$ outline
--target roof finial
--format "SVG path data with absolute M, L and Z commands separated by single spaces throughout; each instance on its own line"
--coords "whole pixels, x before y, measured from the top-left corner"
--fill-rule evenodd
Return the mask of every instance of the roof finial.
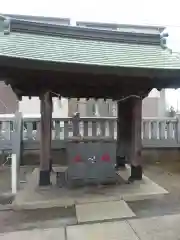
M 4 15 L 0 14 L 1 29 L 4 31 L 4 34 L 10 34 L 10 18 Z
M 170 35 L 166 32 L 162 32 L 160 38 L 160 44 L 162 48 L 167 48 L 167 37 Z
M 6 35 L 10 34 L 10 19 L 9 18 L 5 18 L 4 21 L 4 34 Z

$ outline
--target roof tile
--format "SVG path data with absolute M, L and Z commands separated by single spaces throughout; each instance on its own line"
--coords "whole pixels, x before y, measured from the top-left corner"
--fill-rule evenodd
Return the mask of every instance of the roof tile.
M 5 56 L 38 60 L 47 61 L 69 63 L 78 63 L 82 64 L 107 66 L 152 68 L 173 69 L 180 69 L 180 60 L 176 56 L 171 54 L 167 49 L 162 49 L 160 45 L 127 44 L 127 43 L 110 42 L 91 40 L 86 40 L 61 37 L 55 37 L 22 33 L 15 33 L 13 32 L 9 35 L 0 34 L 0 56 Z

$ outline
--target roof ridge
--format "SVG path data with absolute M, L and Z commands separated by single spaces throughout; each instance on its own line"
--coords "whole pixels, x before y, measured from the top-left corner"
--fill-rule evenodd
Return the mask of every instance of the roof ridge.
M 23 20 L 35 22 L 55 22 L 66 25 L 70 25 L 70 18 L 62 18 L 52 17 L 36 16 L 27 15 L 13 14 L 0 14 L 1 15 L 2 15 L 7 18 L 15 19 L 19 20 Z
M 160 45 L 161 41 L 161 37 L 160 32 L 156 34 L 139 32 L 127 32 L 114 30 L 104 29 L 97 29 L 88 27 L 80 26 L 63 25 L 52 23 L 40 22 L 18 19 L 12 18 L 8 18 L 8 21 L 10 21 L 10 32 L 15 32 L 32 34 L 39 35 L 47 35 L 57 37 L 64 37 L 81 39 L 90 40 L 104 41 L 113 42 L 119 42 L 130 43 L 141 44 Z
M 165 28 L 164 26 L 156 25 L 146 25 L 140 24 L 142 25 L 132 24 L 124 24 L 114 23 L 96 22 L 91 22 L 77 21 L 76 24 L 78 26 L 83 26 L 95 28 L 109 29 L 120 30 L 122 31 L 123 29 L 130 30 L 128 29 L 133 28 L 135 32 L 135 30 L 148 30 L 154 32 L 153 34 L 157 34 L 157 32 L 163 32 Z
M 124 24 L 113 22 L 95 22 L 81 21 L 77 21 L 75 20 L 77 26 L 83 26 L 96 28 L 98 27 L 99 29 L 104 27 L 107 28 L 109 27 L 109 29 L 115 28 L 115 30 L 119 28 L 124 28 L 128 29 L 131 28 L 151 30 L 156 30 L 160 32 L 162 32 L 165 28 L 166 27 L 161 25 L 137 24 Z M 71 18 L 53 17 L 36 15 L 32 16 L 33 15 L 12 14 L 0 14 L 6 17 L 17 19 L 33 21 L 41 21 L 45 22 L 55 20 L 59 23 L 62 21 L 66 21 L 70 26 Z

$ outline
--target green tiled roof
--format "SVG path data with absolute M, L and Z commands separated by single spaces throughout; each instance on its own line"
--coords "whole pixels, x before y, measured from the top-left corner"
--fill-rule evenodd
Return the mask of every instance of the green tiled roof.
M 86 40 L 64 37 L 59 37 L 25 33 L 11 32 L 8 36 L 2 32 L 0 34 L 0 56 L 4 56 L 21 58 L 64 63 L 78 63 L 82 64 L 107 66 L 128 67 L 154 68 L 167 69 L 180 69 L 180 59 L 172 55 L 167 49 L 163 49 L 160 45 L 136 44 L 112 42 L 95 40 Z

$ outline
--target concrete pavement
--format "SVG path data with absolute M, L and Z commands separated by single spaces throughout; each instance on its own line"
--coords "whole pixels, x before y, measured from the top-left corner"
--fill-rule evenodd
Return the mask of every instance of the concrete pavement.
M 142 181 L 137 181 L 132 184 L 125 184 L 130 174 L 130 168 L 127 166 L 126 168 L 119 171 L 120 177 L 122 184 L 112 185 L 106 185 L 99 187 L 92 186 L 88 186 L 80 188 L 71 189 L 65 188 L 60 188 L 56 186 L 56 175 L 54 172 L 51 177 L 52 186 L 44 188 L 39 188 L 38 184 L 39 174 L 39 169 L 36 168 L 31 175 L 28 176 L 27 182 L 22 190 L 18 192 L 12 205 L 12 209 L 36 209 L 41 208 L 60 207 L 64 207 L 73 206 L 79 204 L 95 203 L 99 202 L 114 201 L 124 200 L 125 201 L 133 201 L 140 200 L 149 199 L 164 195 L 168 193 L 165 189 L 160 186 L 144 175 Z
M 121 200 L 119 201 L 114 201 L 104 202 L 94 203 L 82 204 L 76 205 L 76 214 L 78 223 L 83 223 L 108 220 L 110 221 L 112 220 L 116 220 L 124 218 L 130 218 L 135 216 L 135 215 L 132 211 L 128 206 L 128 205 L 125 201 Z
M 52 229 L 46 229 L 42 230 L 38 229 L 27 231 L 23 231 L 15 232 L 0 234 L 0 239 L 4 240 L 8 240 L 12 239 L 17 240 L 21 239 L 32 240 L 54 240 L 58 239 L 65 240 L 65 229 L 61 228 L 56 229 L 56 228 Z
M 5 233 L 0 234 L 0 240 L 5 240 L 25 238 L 27 240 L 36 240 L 34 239 L 43 240 L 53 240 L 57 239 L 66 240 L 119 240 L 119 239 L 124 240 L 180 240 L 180 230 L 179 225 L 180 219 L 180 215 L 165 215 L 167 216 L 154 217 L 150 218 L 138 219 L 133 219 L 121 221 L 108 222 L 88 224 L 70 226 L 64 227 L 45 229 L 38 229 L 27 231 L 21 231 L 17 232 Z

